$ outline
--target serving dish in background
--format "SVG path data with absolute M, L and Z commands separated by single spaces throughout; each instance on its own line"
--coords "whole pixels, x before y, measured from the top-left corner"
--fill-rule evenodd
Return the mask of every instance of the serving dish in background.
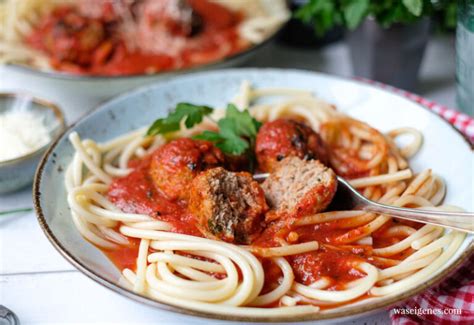
M 186 76 L 168 82 L 142 88 L 109 101 L 71 127 L 62 137 L 52 145 L 39 166 L 34 185 L 35 207 L 39 222 L 49 240 L 64 257 L 82 272 L 100 284 L 122 295 L 161 309 L 203 317 L 244 321 L 284 321 L 323 320 L 339 321 L 364 315 L 400 302 L 419 293 L 447 277 L 474 249 L 473 236 L 467 236 L 450 260 L 423 282 L 400 293 L 377 298 L 372 298 L 315 314 L 293 317 L 263 318 L 241 317 L 200 312 L 174 306 L 165 302 L 159 302 L 135 293 L 120 281 L 120 272 L 100 250 L 82 238 L 73 225 L 66 201 L 66 191 L 64 183 L 64 171 L 71 159 L 74 151 L 66 136 L 75 130 L 83 137 L 103 142 L 140 127 L 148 125 L 157 117 L 164 116 L 169 109 L 182 101 L 200 103 L 221 108 L 237 91 L 242 81 L 247 80 L 256 87 L 289 87 L 310 90 L 323 99 L 336 105 L 338 109 L 383 131 L 398 127 L 417 127 L 424 135 L 423 149 L 410 161 L 414 171 L 429 166 L 445 179 L 448 190 L 445 202 L 461 207 L 469 211 L 474 210 L 472 199 L 472 171 L 473 153 L 469 143 L 443 119 L 414 102 L 400 96 L 357 81 L 338 78 L 321 74 L 292 70 L 262 69 L 242 69 L 209 72 Z M 447 165 L 443 157 L 457 157 Z M 459 177 L 459 171 L 463 171 L 463 177 Z
M 253 35 L 253 39 L 249 37 L 244 48 L 223 57 L 216 57 L 200 63 L 176 69 L 167 69 L 160 71 L 144 73 L 133 73 L 110 75 L 106 75 L 82 73 L 78 74 L 73 72 L 55 70 L 48 62 L 48 56 L 32 60 L 42 62 L 36 65 L 28 63 L 31 49 L 20 41 L 24 34 L 24 28 L 17 27 L 18 31 L 12 44 L 6 39 L 8 35 L 7 28 L 0 32 L 0 62 L 6 63 L 4 67 L 6 73 L 11 74 L 20 79 L 29 79 L 29 83 L 40 84 L 46 93 L 62 93 L 57 96 L 87 98 L 90 103 L 94 104 L 115 95 L 144 84 L 168 79 L 177 75 L 199 71 L 230 67 L 238 65 L 249 59 L 257 53 L 276 36 L 283 26 L 289 16 L 285 1 L 281 0 L 274 1 L 260 0 L 254 3 L 250 0 L 245 3 L 233 0 L 215 0 L 229 9 L 242 11 L 244 19 L 241 21 L 247 26 L 254 26 L 250 32 L 240 32 L 246 28 L 239 28 L 239 34 Z M 87 111 L 92 106 L 86 105 L 70 106 L 64 108 L 67 119 L 72 121 Z M 33 6 L 42 8 L 41 2 L 34 0 L 25 0 Z M 48 7 L 55 6 L 55 0 L 49 0 L 44 3 L 46 13 Z M 2 52 L 10 47 L 22 46 L 14 52 Z M 254 10 L 263 16 L 251 16 L 254 7 L 260 10 Z M 5 14 L 0 7 L 0 21 Z M 269 22 L 264 24 L 257 19 L 262 19 Z M 30 26 L 25 30 L 32 30 Z

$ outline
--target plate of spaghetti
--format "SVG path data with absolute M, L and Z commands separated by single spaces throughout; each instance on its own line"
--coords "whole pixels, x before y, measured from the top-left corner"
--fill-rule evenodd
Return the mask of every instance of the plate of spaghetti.
M 275 34 L 290 16 L 284 0 L 162 0 L 158 1 L 150 0 L 78 0 L 7 0 L 0 3 L 0 64 L 22 65 L 45 73 L 49 76 L 74 78 L 83 77 L 124 77 L 162 74 L 236 62 Z
M 71 127 L 48 151 L 38 169 L 34 187 L 35 206 L 40 224 L 50 241 L 67 260 L 93 280 L 127 297 L 167 310 L 211 318 L 246 321 L 292 321 L 348 318 L 391 306 L 424 290 L 446 277 L 473 251 L 473 235 L 357 210 L 338 210 L 334 197 L 337 190 L 336 174 L 346 179 L 361 193 L 372 200 L 401 207 L 456 211 L 472 211 L 472 150 L 470 144 L 444 120 L 416 103 L 398 95 L 361 82 L 297 70 L 257 69 L 238 69 L 195 74 L 137 90 L 109 101 Z M 255 177 L 268 172 L 266 179 Z

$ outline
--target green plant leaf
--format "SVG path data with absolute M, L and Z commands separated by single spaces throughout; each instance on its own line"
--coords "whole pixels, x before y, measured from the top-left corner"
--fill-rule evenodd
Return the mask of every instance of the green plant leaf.
M 410 13 L 417 17 L 421 15 L 423 7 L 423 3 L 422 0 L 402 0 L 403 4 L 408 10 Z
M 343 6 L 343 12 L 345 21 L 349 29 L 355 29 L 361 22 L 366 16 L 368 11 L 369 5 L 369 0 L 351 0 L 347 1 L 344 1 Z
M 183 119 L 185 124 L 186 128 L 190 128 L 202 121 L 204 116 L 208 115 L 214 110 L 208 106 L 189 104 L 191 103 L 178 103 L 174 111 L 169 114 L 166 118 L 161 118 L 156 120 L 147 131 L 147 135 L 165 134 L 171 132 L 178 131 L 180 128 L 180 124 Z

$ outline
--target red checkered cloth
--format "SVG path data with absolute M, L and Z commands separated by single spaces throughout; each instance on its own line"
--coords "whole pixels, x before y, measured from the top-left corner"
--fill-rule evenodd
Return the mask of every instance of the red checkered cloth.
M 400 325 L 437 324 L 474 324 L 474 255 L 471 255 L 466 263 L 462 266 L 456 272 L 435 288 L 430 289 L 423 293 L 397 306 L 390 311 L 390 316 L 393 324 Z M 412 93 L 374 81 L 361 78 L 357 79 L 403 96 L 414 101 L 438 114 L 459 130 L 474 144 L 474 119 L 465 114 L 453 110 Z
M 396 307 L 390 311 L 390 316 L 393 324 L 400 325 L 439 324 L 463 324 L 470 325 L 474 324 L 474 256 L 471 256 L 467 262 L 454 274 L 447 279 L 440 285 L 434 289 L 430 289 L 423 293 Z

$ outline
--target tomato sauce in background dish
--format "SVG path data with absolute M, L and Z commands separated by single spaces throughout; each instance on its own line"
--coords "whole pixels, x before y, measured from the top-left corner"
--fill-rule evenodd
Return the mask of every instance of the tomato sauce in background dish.
M 220 5 L 206 0 L 188 0 L 185 4 L 192 9 L 194 20 L 187 22 L 189 31 L 183 31 L 181 24 L 168 19 L 156 3 L 149 0 L 143 0 L 127 9 L 136 16 L 134 21 L 123 22 L 123 13 L 117 12 L 106 2 L 101 6 L 89 7 L 86 12 L 79 7 L 63 6 L 57 8 L 41 19 L 37 26 L 25 40 L 27 44 L 47 54 L 54 69 L 72 74 L 115 76 L 158 72 L 163 71 L 177 70 L 214 62 L 236 53 L 248 47 L 250 43 L 239 36 L 238 27 L 243 18 L 240 13 L 231 11 Z M 167 0 L 163 2 L 174 2 Z M 95 11 L 91 9 L 97 7 Z

